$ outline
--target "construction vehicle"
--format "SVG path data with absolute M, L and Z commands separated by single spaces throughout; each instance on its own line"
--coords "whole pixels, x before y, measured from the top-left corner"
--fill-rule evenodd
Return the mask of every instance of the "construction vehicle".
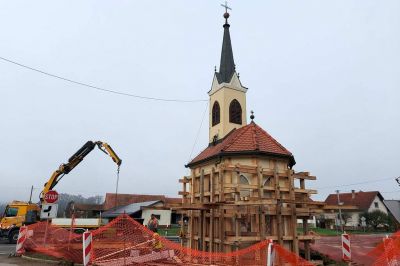
M 30 202 L 14 201 L 8 204 L 0 221 L 0 237 L 7 238 L 10 243 L 17 243 L 19 229 L 22 225 L 26 225 L 34 223 L 38 221 L 41 207 L 44 202 L 44 195 L 55 187 L 65 174 L 67 174 L 77 166 L 96 146 L 103 152 L 111 157 L 118 167 L 118 172 L 122 161 L 108 144 L 100 141 L 92 142 L 94 141 L 89 141 L 81 147 L 76 153 L 69 158 L 67 163 L 63 164 L 55 171 L 44 185 L 44 187 L 40 194 L 40 202 L 37 204 Z

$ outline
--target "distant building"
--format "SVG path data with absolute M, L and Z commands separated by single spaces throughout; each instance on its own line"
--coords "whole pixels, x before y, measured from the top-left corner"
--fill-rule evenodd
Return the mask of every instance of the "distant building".
M 397 225 L 400 225 L 400 200 L 384 200 L 384 203 L 386 207 L 387 207 L 390 212 L 392 216 L 396 221 Z
M 342 211 L 342 216 L 345 221 L 345 226 L 352 227 L 357 227 L 361 225 L 360 220 L 362 213 L 371 212 L 375 210 L 379 210 L 386 214 L 390 214 L 384 202 L 384 199 L 380 192 L 376 191 L 363 192 L 363 191 L 356 192 L 353 189 L 351 193 L 339 193 L 339 198 L 340 204 L 338 204 L 338 194 L 331 194 L 326 198 L 325 202 L 327 206 L 332 206 L 332 212 L 325 212 L 324 219 L 327 220 L 327 224 L 331 226 L 335 224 L 338 225 L 337 218 L 338 220 L 338 209 L 340 208 Z M 332 222 L 328 222 L 330 220 Z
M 103 214 L 103 218 L 115 209 L 115 205 L 117 210 L 113 213 L 119 213 L 123 209 L 128 210 L 133 214 L 126 213 L 133 217 L 143 219 L 143 223 L 146 224 L 150 218 L 151 214 L 155 214 L 159 221 L 159 226 L 168 226 L 172 224 L 177 224 L 179 221 L 181 216 L 171 208 L 181 206 L 182 199 L 178 198 L 170 198 L 163 195 L 155 195 L 133 194 L 121 194 L 107 193 L 105 198 L 104 207 L 108 212 Z
M 124 194 L 107 193 L 103 204 L 83 204 L 71 202 L 68 205 L 66 211 L 66 217 L 71 217 L 72 213 L 75 213 L 75 218 L 104 218 L 113 219 L 120 215 L 125 213 L 134 218 L 146 224 L 150 218 L 151 214 L 155 214 L 159 221 L 159 225 L 164 226 L 168 226 L 172 224 L 178 224 L 182 215 L 176 213 L 176 211 L 171 208 L 181 206 L 182 199 L 178 198 L 170 198 L 163 195 Z

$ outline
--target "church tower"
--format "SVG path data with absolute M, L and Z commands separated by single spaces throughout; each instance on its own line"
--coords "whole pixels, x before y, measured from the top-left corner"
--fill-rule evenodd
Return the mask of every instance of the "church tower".
M 219 72 L 215 72 L 211 89 L 208 93 L 210 98 L 209 101 L 209 142 L 211 143 L 222 139 L 234 129 L 237 129 L 247 125 L 246 114 L 246 94 L 247 88 L 242 85 L 238 75 L 236 72 L 229 29 L 231 27 L 228 23 L 229 13 L 225 12 L 224 16 L 225 20 L 225 24 L 223 25 L 224 31 Z
M 310 200 L 310 195 L 317 191 L 306 188 L 305 181 L 317 179 L 308 172 L 296 172 L 292 169 L 296 162 L 293 154 L 254 121 L 255 115 L 251 114 L 249 124 L 246 120 L 246 96 L 247 88 L 242 85 L 235 69 L 228 22 L 229 14 L 225 12 L 224 34 L 219 71 L 215 73 L 211 89 L 208 93 L 210 101 L 209 145 L 186 165 L 190 170 L 190 175 L 179 179 L 183 189 L 178 193 L 183 196 L 181 209 L 188 218 L 187 235 L 183 232 L 182 242 L 184 246 L 194 249 L 213 252 L 230 252 L 238 250 L 267 239 L 272 239 L 281 246 L 299 255 L 299 241 L 304 242 L 305 258 L 310 259 L 310 244 L 314 236 L 308 233 L 308 220 L 322 211 L 319 207 L 324 204 Z M 254 265 L 263 265 L 265 258 L 257 254 L 254 258 Z M 303 234 L 298 235 L 298 218 L 303 220 Z M 249 256 L 241 262 L 239 256 L 235 258 L 238 266 L 249 263 Z M 227 12 L 227 3 L 224 6 Z

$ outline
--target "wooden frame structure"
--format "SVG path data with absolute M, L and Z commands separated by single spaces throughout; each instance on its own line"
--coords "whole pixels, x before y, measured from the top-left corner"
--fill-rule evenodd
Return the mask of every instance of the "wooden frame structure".
M 214 252 L 229 252 L 244 248 L 265 239 L 271 239 L 299 255 L 299 241 L 304 243 L 305 256 L 308 260 L 310 255 L 309 243 L 317 236 L 309 234 L 307 220 L 312 216 L 322 212 L 323 203 L 310 200 L 310 195 L 317 193 L 316 190 L 306 189 L 305 180 L 315 180 L 316 176 L 311 176 L 306 172 L 297 173 L 288 167 L 288 161 L 284 158 L 277 158 L 262 156 L 247 156 L 222 158 L 191 168 L 191 175 L 184 177 L 178 181 L 183 184 L 183 190 L 179 194 L 183 196 L 182 205 L 179 209 L 188 219 L 188 229 L 182 240 L 184 245 L 193 249 Z M 303 219 L 303 233 L 298 233 L 298 219 Z

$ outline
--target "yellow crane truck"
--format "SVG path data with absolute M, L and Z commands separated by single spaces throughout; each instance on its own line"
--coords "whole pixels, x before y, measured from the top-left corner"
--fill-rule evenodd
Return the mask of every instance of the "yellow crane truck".
M 96 146 L 106 154 L 110 156 L 117 165 L 119 170 L 122 161 L 110 146 L 106 143 L 98 141 L 95 142 L 89 141 L 81 147 L 74 155 L 69 158 L 67 163 L 63 164 L 55 171 L 53 173 L 50 178 L 45 184 L 40 196 L 40 200 L 39 204 L 29 202 L 17 201 L 13 201 L 7 205 L 0 221 L 0 238 L 8 238 L 9 243 L 16 243 L 18 238 L 19 228 L 23 225 L 31 224 L 39 221 L 40 209 L 44 201 L 44 195 L 55 187 L 65 174 L 67 174 L 77 166 Z

